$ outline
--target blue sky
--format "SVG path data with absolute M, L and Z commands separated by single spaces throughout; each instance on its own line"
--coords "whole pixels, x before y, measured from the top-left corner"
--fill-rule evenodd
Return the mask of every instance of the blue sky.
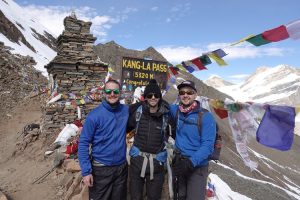
M 98 38 L 96 43 L 104 43 L 112 40 L 126 48 L 143 50 L 151 46 L 155 48 L 160 52 L 173 64 L 199 56 L 203 53 L 221 48 L 225 49 L 228 54 L 224 59 L 229 65 L 225 67 L 220 67 L 214 62 L 206 67 L 209 69 L 194 73 L 198 78 L 205 80 L 211 75 L 220 75 L 224 80 L 239 82 L 238 77 L 244 77 L 254 72 L 257 67 L 264 66 L 274 67 L 280 64 L 285 64 L 300 68 L 300 40 L 287 39 L 282 41 L 257 47 L 245 42 L 228 50 L 225 46 L 251 34 L 259 34 L 266 30 L 300 19 L 300 0 L 275 0 L 271 1 L 255 0 L 250 1 L 234 0 L 218 0 L 212 1 L 192 0 L 188 1 L 182 0 L 94 0 L 42 0 L 17 0 L 16 2 L 53 33 L 57 36 L 63 31 L 63 18 L 74 9 L 78 18 L 87 21 L 93 21 L 92 32 Z

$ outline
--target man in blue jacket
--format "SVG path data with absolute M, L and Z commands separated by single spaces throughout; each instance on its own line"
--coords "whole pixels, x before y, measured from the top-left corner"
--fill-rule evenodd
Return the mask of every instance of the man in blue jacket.
M 178 85 L 179 95 L 180 101 L 179 105 L 171 105 L 171 115 L 176 122 L 175 156 L 173 159 L 172 169 L 174 177 L 174 191 L 175 199 L 200 200 L 205 200 L 206 186 L 208 171 L 209 156 L 213 152 L 216 133 L 216 123 L 211 113 L 203 109 L 197 101 L 195 100 L 197 96 L 197 90 L 193 81 L 184 81 Z M 200 130 L 198 119 L 201 115 L 201 128 Z
M 127 173 L 126 150 L 126 128 L 128 117 L 128 107 L 119 103 L 120 95 L 120 84 L 114 80 L 109 80 L 105 85 L 104 92 L 105 100 L 87 116 L 79 141 L 78 154 L 80 165 L 82 171 L 83 181 L 85 185 L 89 186 L 89 195 L 90 200 L 105 200 L 109 199 L 116 200 L 121 200 L 126 199 L 127 193 Z

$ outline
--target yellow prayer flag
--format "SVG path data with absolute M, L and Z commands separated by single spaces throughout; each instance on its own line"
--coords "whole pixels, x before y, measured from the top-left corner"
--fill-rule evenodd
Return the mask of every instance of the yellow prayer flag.
M 108 72 L 116 72 L 110 67 L 108 67 Z
M 213 53 L 209 53 L 208 56 L 214 60 L 216 61 L 219 66 L 226 66 L 227 64 L 223 59 L 219 57 L 215 54 Z
M 295 107 L 296 115 L 299 114 L 300 114 L 300 107 Z
M 178 64 L 174 67 L 176 67 L 185 72 L 186 72 L 186 69 L 180 64 Z
M 224 102 L 220 100 L 214 99 L 210 99 L 209 101 L 209 105 L 213 107 L 213 108 L 220 109 L 224 109 Z
M 233 46 L 243 42 L 246 41 L 246 40 L 251 38 L 255 36 L 256 35 L 250 35 L 248 36 L 247 36 L 238 41 L 231 44 L 229 45 L 232 46 Z
M 80 104 L 85 104 L 85 100 L 84 99 L 80 99 Z

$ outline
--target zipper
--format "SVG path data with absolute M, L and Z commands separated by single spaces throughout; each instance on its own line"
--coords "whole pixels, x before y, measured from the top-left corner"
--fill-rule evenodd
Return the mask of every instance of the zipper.
M 147 137 L 146 147 L 147 149 L 149 145 L 148 145 L 150 138 L 150 128 L 151 122 L 150 124 L 151 118 L 151 116 L 149 116 L 148 124 L 148 128 Z
M 113 158 L 112 162 L 114 162 L 115 158 L 116 150 L 116 142 L 112 143 L 114 144 L 113 148 L 114 152 L 113 150 L 114 154 L 113 152 Z M 118 127 L 117 124 L 118 126 L 118 122 L 116 113 L 114 113 L 114 118 L 116 122 L 116 127 Z M 117 131 L 113 131 L 113 141 L 117 140 L 116 139 L 116 134 L 115 136 L 116 132 Z

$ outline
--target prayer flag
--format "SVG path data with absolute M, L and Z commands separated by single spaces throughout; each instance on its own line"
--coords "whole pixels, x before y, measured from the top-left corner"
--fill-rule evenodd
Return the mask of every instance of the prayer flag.
M 246 40 L 248 42 L 256 46 L 259 46 L 270 43 L 270 41 L 265 40 L 262 36 L 262 34 L 258 34 L 260 35 L 257 35 Z
M 185 64 L 188 66 L 192 67 L 194 70 L 194 71 L 198 71 L 199 69 L 197 66 L 190 61 L 185 61 Z
M 221 58 L 227 55 L 222 49 L 218 49 L 211 52 L 213 53 L 219 57 Z
M 289 36 L 289 35 L 285 26 L 283 25 L 282 25 L 278 27 L 264 32 L 262 34 L 263 39 L 273 42 L 277 42 L 288 38 Z
M 203 55 L 199 57 L 199 58 L 201 62 L 204 66 L 208 65 L 212 63 L 210 59 L 207 55 Z
M 258 142 L 266 146 L 280 150 L 284 151 L 290 149 L 292 145 L 294 136 L 295 118 L 296 113 L 294 107 L 285 106 L 269 105 L 266 109 L 264 116 L 258 128 L 256 138 Z
M 182 64 L 178 64 L 174 67 L 176 67 L 181 70 L 185 72 L 186 72 L 186 70 L 183 66 Z
M 208 56 L 214 60 L 216 61 L 219 66 L 226 66 L 227 64 L 223 59 L 219 57 L 215 54 L 213 53 L 209 53 Z
M 294 40 L 300 39 L 300 19 L 295 21 L 294 21 L 286 25 L 286 28 L 290 38 Z
M 175 82 L 176 84 L 176 77 L 172 75 L 171 74 L 170 81 L 170 82 L 174 84 Z
M 177 75 L 178 73 L 176 69 L 172 66 L 169 67 L 169 68 L 173 75 Z
M 228 111 L 223 109 L 221 109 L 213 108 L 218 117 L 221 117 L 219 118 L 223 119 L 228 117 Z
M 108 72 L 116 72 L 110 67 L 108 67 Z
M 233 46 L 243 42 L 246 41 L 246 40 L 251 38 L 255 36 L 256 35 L 251 35 L 247 36 L 236 42 L 231 44 L 230 46 Z
M 202 70 L 207 69 L 202 63 L 199 58 L 194 58 L 196 59 L 192 59 L 191 62 L 198 67 L 199 70 Z
M 184 62 L 182 62 L 182 65 L 187 71 L 191 73 L 195 71 L 196 70 L 192 67 L 188 65 Z

